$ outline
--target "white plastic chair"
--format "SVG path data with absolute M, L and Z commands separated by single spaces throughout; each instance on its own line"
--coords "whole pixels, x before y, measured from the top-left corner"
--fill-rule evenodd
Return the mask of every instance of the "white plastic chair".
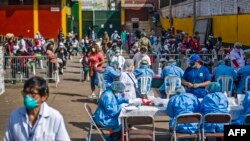
M 166 96 L 167 94 L 167 99 L 169 99 L 170 95 L 174 95 L 175 94 L 175 90 L 176 86 L 179 86 L 177 85 L 181 86 L 181 78 L 177 76 L 166 76 L 164 80 L 165 90 Z
M 142 95 L 148 94 L 150 92 L 151 88 L 152 77 L 146 76 L 142 76 L 144 77 L 139 77 L 138 80 L 139 83 L 140 81 L 140 85 L 139 88 L 140 86 L 140 91 Z
M 250 75 L 246 78 L 245 87 L 245 92 L 249 91 L 250 87 L 249 89 L 250 85 L 249 87 L 250 84 L 248 84 L 250 80 Z
M 105 86 L 103 76 L 103 72 L 98 72 L 97 75 L 98 79 L 99 91 L 99 96 L 98 97 L 100 98 L 102 93 L 105 91 Z
M 229 98 L 231 96 L 233 89 L 233 83 L 234 85 L 233 77 L 224 75 L 225 76 L 219 76 L 216 81 L 219 83 L 220 83 L 222 90 L 222 92 L 226 92 Z

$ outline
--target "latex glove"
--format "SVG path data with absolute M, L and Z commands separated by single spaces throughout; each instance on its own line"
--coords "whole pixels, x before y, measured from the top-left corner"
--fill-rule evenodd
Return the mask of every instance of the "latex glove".
M 142 99 L 142 104 L 145 105 L 152 105 L 152 101 L 147 99 Z

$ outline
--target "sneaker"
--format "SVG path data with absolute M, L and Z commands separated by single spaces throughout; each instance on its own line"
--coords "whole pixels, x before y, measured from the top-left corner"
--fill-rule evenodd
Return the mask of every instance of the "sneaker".
M 88 96 L 88 98 L 93 99 L 97 97 L 95 94 L 92 94 Z

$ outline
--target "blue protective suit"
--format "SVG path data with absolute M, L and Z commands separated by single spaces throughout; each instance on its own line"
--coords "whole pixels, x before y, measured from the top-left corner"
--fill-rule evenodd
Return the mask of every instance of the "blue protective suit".
M 249 65 L 242 67 L 237 73 L 237 74 L 240 78 L 239 83 L 237 87 L 237 92 L 238 94 L 242 94 L 243 90 L 245 89 L 245 85 L 246 77 L 250 75 L 250 65 Z M 247 83 L 250 84 L 250 81 Z
M 121 104 L 123 103 L 127 103 L 127 99 L 124 98 L 115 94 L 110 90 L 106 90 L 102 95 L 99 100 L 98 102 L 98 106 L 93 116 L 93 118 L 97 125 L 101 126 L 105 128 L 111 128 L 113 132 L 117 132 L 121 130 L 121 125 L 119 125 L 118 119 L 121 109 Z
M 181 78 L 182 78 L 182 77 L 184 73 L 184 72 L 181 68 L 176 66 L 174 64 L 170 64 L 164 68 L 161 74 L 161 77 L 164 81 L 166 76 L 171 76 L 169 75 L 173 76 L 177 76 Z M 162 97 L 162 98 L 166 98 L 165 87 L 165 82 L 160 86 L 159 91 Z
M 211 81 L 211 79 L 209 71 L 205 66 L 201 66 L 200 68 L 196 68 L 188 67 L 185 71 L 183 77 L 184 80 L 193 84 L 198 83 L 202 83 L 206 81 Z M 187 88 L 187 92 L 191 93 L 195 95 L 199 98 L 203 98 L 207 93 L 205 89 L 205 87 L 201 87 L 197 88 Z
M 136 78 L 138 79 L 140 77 L 146 76 L 153 77 L 154 75 L 154 73 L 152 69 L 148 68 L 148 66 L 146 65 L 140 65 L 140 67 L 133 72 Z M 140 90 L 141 83 L 139 79 L 138 81 L 138 86 Z M 151 83 L 149 84 L 147 84 L 147 88 L 150 88 L 151 87 Z
M 110 87 L 112 83 L 114 80 L 114 79 L 118 79 L 120 77 L 120 73 L 116 72 L 113 67 L 109 66 L 107 66 L 104 71 L 103 74 L 104 85 L 106 89 L 110 89 Z
M 213 72 L 214 77 L 215 81 L 216 81 L 219 76 L 227 75 L 228 76 L 232 76 L 234 80 L 235 78 L 236 80 L 237 75 L 233 68 L 225 65 L 220 65 L 216 67 Z
M 202 103 L 201 101 L 201 105 L 200 109 L 202 114 L 205 115 L 209 113 L 228 113 L 228 102 L 227 98 L 223 93 L 219 92 L 214 92 L 216 93 L 211 93 L 207 95 L 204 97 Z M 204 126 L 204 131 L 207 132 L 213 133 L 218 132 L 224 132 L 224 124 L 214 124 L 206 123 Z
M 234 122 L 232 123 L 235 124 L 246 124 L 245 121 L 246 115 L 249 114 L 250 114 L 250 91 L 247 91 L 244 99 L 242 103 L 242 105 L 244 109 L 244 113 L 240 115 L 242 116 L 238 117 L 240 118 L 238 119 Z
M 176 118 L 178 115 L 183 114 L 199 112 L 199 106 L 200 106 L 198 98 L 192 94 L 188 93 L 183 93 L 174 96 L 170 98 L 166 111 L 167 115 L 171 117 L 169 124 L 170 129 L 173 129 Z M 177 133 L 178 132 L 185 133 L 195 133 L 197 130 L 197 124 L 179 124 L 176 128 Z

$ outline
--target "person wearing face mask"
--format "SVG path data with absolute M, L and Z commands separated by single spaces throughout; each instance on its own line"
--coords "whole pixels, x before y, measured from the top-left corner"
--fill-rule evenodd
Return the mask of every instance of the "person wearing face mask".
M 70 141 L 70 139 L 64 124 L 64 121 L 62 116 L 58 111 L 47 105 L 46 101 L 49 96 L 49 90 L 47 82 L 43 78 L 35 76 L 27 80 L 24 85 L 22 90 L 24 107 L 21 107 L 13 111 L 10 116 L 3 140 L 6 141 L 24 141 L 51 140 Z
M 116 54 L 116 51 L 119 50 L 118 47 L 117 43 L 113 43 L 111 48 L 107 51 L 107 55 L 108 63 L 110 63 L 112 59 Z
M 228 113 L 228 107 L 229 105 L 227 97 L 224 93 L 220 92 L 221 90 L 221 88 L 220 83 L 216 82 L 212 82 L 208 85 L 207 89 L 209 93 L 209 94 L 204 97 L 201 103 L 200 110 L 203 115 L 205 115 L 211 113 Z M 224 124 L 217 124 L 205 123 L 204 127 L 204 131 L 207 132 L 212 133 L 219 132 L 223 132 L 224 130 Z
M 99 47 L 97 44 L 93 44 L 90 49 L 90 51 L 88 55 L 89 65 L 89 71 L 90 81 L 92 93 L 93 94 L 89 95 L 89 98 L 96 98 L 95 89 L 98 84 L 98 82 L 97 73 L 103 70 L 102 64 L 104 63 L 104 58 L 102 53 L 100 52 Z
M 113 141 L 117 141 L 120 139 L 121 131 L 122 128 L 121 125 L 118 120 L 119 116 L 120 113 L 122 108 L 122 104 L 127 103 L 128 103 L 128 101 L 124 96 L 123 91 L 124 93 L 125 86 L 124 84 L 118 81 L 114 81 L 111 85 L 111 89 L 104 91 L 99 99 L 97 108 L 94 114 L 93 113 L 93 118 L 97 125 L 103 127 L 103 128 L 112 129 L 111 140 Z
M 180 67 L 176 66 L 176 61 L 172 59 L 170 59 L 167 66 L 164 68 L 161 74 L 161 78 L 164 80 L 166 76 L 176 76 L 180 78 L 182 78 L 182 77 L 184 73 L 184 72 Z M 164 82 L 159 89 L 159 91 L 161 95 L 162 98 L 166 98 L 165 88 L 165 84 L 163 84 L 168 82 Z M 178 81 L 177 84 L 179 84 Z
M 103 73 L 103 78 L 105 89 L 110 89 L 112 82 L 116 80 L 120 77 L 120 72 L 119 74 L 116 70 L 118 69 L 118 65 L 119 65 L 117 61 L 113 61 L 115 62 L 110 62 L 109 66 L 106 67 Z
M 197 97 L 190 93 L 186 93 L 185 88 L 182 86 L 177 86 L 175 89 L 176 94 L 172 97 L 170 99 L 167 106 L 166 111 L 167 114 L 170 118 L 169 125 L 170 131 L 171 129 L 173 130 L 176 119 L 180 114 L 190 114 L 199 112 L 200 103 Z M 192 123 L 190 124 L 178 124 L 176 127 L 176 132 L 187 133 L 194 133 L 198 131 L 197 124 L 198 123 Z
M 118 67 L 119 71 L 122 71 L 125 61 L 125 59 L 121 54 L 120 50 L 116 50 L 115 52 L 115 56 L 112 57 L 111 62 L 117 61 L 118 63 Z
M 191 93 L 198 97 L 199 98 L 203 98 L 207 93 L 205 89 L 206 86 L 208 86 L 211 80 L 210 74 L 208 68 L 202 65 L 202 62 L 199 55 L 197 54 L 192 54 L 188 61 L 189 63 L 189 67 L 186 69 L 182 78 L 182 84 L 186 86 L 187 88 L 187 92 Z
M 136 90 L 138 87 L 138 83 L 136 78 L 134 74 L 133 73 L 134 67 L 133 60 L 131 59 L 126 59 L 124 66 L 124 68 L 119 79 L 124 85 L 125 83 L 125 89 L 124 93 L 126 98 L 129 99 L 133 99 L 137 97 L 136 94 Z
M 234 47 L 231 51 L 229 57 L 231 61 L 231 65 L 234 69 L 237 72 L 241 67 L 245 66 L 245 62 L 244 58 L 245 60 L 244 52 L 241 48 L 242 45 L 238 42 L 237 41 L 234 45 Z
M 147 60 L 142 60 L 140 63 L 140 67 L 134 70 L 136 71 L 133 72 L 136 78 L 147 76 L 152 78 L 154 75 L 154 73 L 152 69 L 150 69 L 148 64 L 149 64 Z M 142 81 L 138 80 L 138 87 L 140 91 L 141 88 L 141 82 Z M 147 88 L 152 86 L 149 85 L 152 83 L 148 83 L 147 86 Z
M 150 58 L 147 54 L 147 48 L 143 47 L 141 47 L 140 50 L 140 52 L 137 52 L 134 56 L 133 58 L 134 62 L 135 69 L 139 68 L 139 67 L 141 60 L 147 60 L 149 66 L 151 66 L 151 62 Z
M 242 67 L 242 69 L 241 67 L 237 73 L 238 79 L 239 77 L 239 82 L 237 86 L 237 94 L 242 94 L 245 89 L 246 78 L 249 76 L 250 76 L 250 59 L 247 60 L 247 65 Z M 250 84 L 250 81 L 247 83 Z M 249 85 L 248 88 L 249 90 Z

